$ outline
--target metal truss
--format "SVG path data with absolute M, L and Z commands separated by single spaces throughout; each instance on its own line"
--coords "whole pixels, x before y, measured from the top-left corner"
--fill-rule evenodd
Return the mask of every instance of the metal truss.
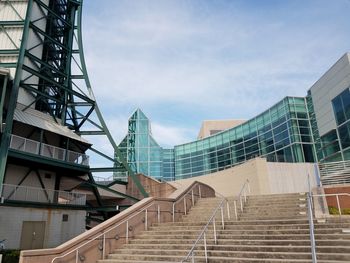
M 68 127 L 76 133 L 83 136 L 102 136 L 107 139 L 115 152 L 115 157 L 111 157 L 102 150 L 91 148 L 91 150 L 112 163 L 109 167 L 92 167 L 90 171 L 97 172 L 114 171 L 116 167 L 122 166 L 126 169 L 140 191 L 146 198 L 148 195 L 119 150 L 104 120 L 95 98 L 88 76 L 83 52 L 82 31 L 82 0 L 28 0 L 26 18 L 22 17 L 9 0 L 4 1 L 18 16 L 17 21 L 0 21 L 0 30 L 6 34 L 13 45 L 12 49 L 0 50 L 0 54 L 16 55 L 19 59 L 15 62 L 0 62 L 0 67 L 13 68 L 16 72 L 11 90 L 11 95 L 7 112 L 5 128 L 1 138 L 0 161 L 0 187 L 3 181 L 14 114 L 19 91 L 22 88 L 31 101 L 24 110 L 35 106 L 36 110 L 50 114 L 56 122 Z M 17 27 L 24 28 L 20 47 L 7 31 L 11 27 Z

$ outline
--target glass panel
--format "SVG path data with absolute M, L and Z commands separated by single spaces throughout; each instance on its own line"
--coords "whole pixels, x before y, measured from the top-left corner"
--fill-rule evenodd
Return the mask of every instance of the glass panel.
M 345 120 L 345 115 L 343 109 L 342 101 L 340 96 L 335 97 L 332 101 L 334 112 L 336 119 L 338 125 L 342 124 Z
M 344 125 L 339 128 L 339 135 L 342 147 L 344 149 L 350 146 L 350 122 L 348 122 L 348 123 Z

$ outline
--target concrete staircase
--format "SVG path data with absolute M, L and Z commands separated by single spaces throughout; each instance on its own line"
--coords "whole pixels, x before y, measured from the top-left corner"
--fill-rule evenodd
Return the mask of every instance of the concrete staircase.
M 216 217 L 216 228 L 218 232 L 218 243 L 214 243 L 213 225 L 211 225 L 206 233 L 209 262 L 285 262 L 295 263 L 300 262 L 311 262 L 309 223 L 307 217 L 306 194 L 285 194 L 283 195 L 271 195 L 249 196 L 243 212 L 239 214 L 239 220 L 235 219 L 233 207 L 234 198 L 228 198 L 231 218 L 229 220 L 227 210 L 224 211 L 225 223 L 225 229 L 222 229 L 220 210 Z M 107 259 L 98 261 L 100 263 L 139 262 L 180 262 L 191 248 L 193 243 L 215 208 L 220 203 L 220 198 L 207 198 L 199 200 L 195 207 L 193 207 L 188 215 L 183 217 L 182 222 L 157 224 L 153 226 L 147 231 L 121 248 L 114 251 Z M 343 233 L 343 229 L 350 229 L 350 220 L 331 219 L 326 222 L 315 222 L 315 232 L 317 251 L 317 258 L 319 263 L 350 262 L 350 234 Z M 195 251 L 196 262 L 205 262 L 203 240 Z

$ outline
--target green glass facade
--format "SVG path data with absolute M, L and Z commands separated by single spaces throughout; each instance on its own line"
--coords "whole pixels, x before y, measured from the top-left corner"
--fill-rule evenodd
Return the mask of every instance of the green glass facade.
M 152 135 L 150 121 L 140 109 L 137 109 L 128 120 L 128 134 L 122 141 L 119 146 L 120 151 L 128 163 L 135 173 L 141 173 L 152 177 L 159 180 L 174 180 L 174 158 L 173 149 L 164 149 L 157 144 Z M 119 168 L 118 172 L 115 173 L 115 178 L 121 179 L 126 172 Z
M 313 141 L 305 98 L 293 97 L 286 97 L 286 98 L 256 117 L 238 126 L 214 135 L 204 139 L 182 145 L 175 146 L 175 179 L 181 179 L 216 172 L 237 165 L 257 156 L 266 157 L 268 161 L 289 162 L 315 162 L 315 157 L 313 145 Z
M 311 129 L 308 113 L 306 99 L 298 97 L 287 97 L 256 117 L 238 126 L 203 139 L 177 146 L 172 149 L 162 149 L 152 136 L 149 120 L 140 109 L 136 110 L 130 118 L 128 125 L 128 134 L 120 143 L 119 147 L 131 167 L 135 172 L 145 174 L 160 180 L 168 181 L 202 175 L 219 171 L 237 165 L 257 156 L 266 157 L 268 161 L 289 162 L 315 162 L 315 154 Z

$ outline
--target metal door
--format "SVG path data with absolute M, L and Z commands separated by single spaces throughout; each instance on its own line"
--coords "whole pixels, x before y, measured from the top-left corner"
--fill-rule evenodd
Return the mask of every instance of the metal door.
M 23 221 L 22 227 L 21 238 L 20 249 L 38 249 L 43 248 L 44 243 L 45 229 L 45 221 Z

